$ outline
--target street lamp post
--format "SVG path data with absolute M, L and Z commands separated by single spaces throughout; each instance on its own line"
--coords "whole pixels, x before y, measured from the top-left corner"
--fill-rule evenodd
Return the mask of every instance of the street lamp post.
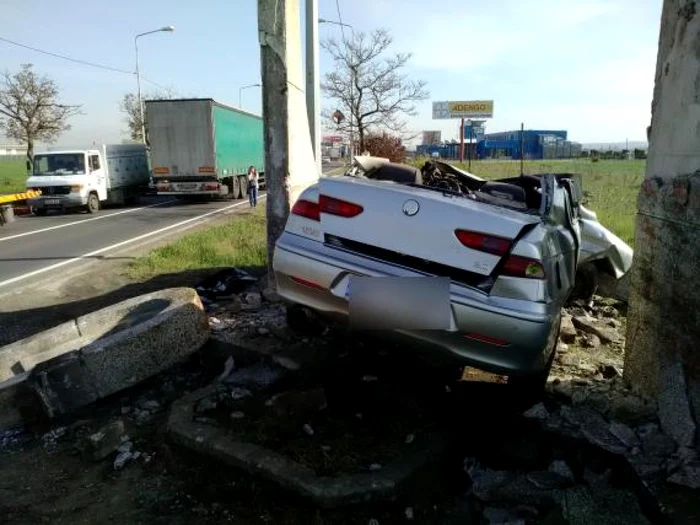
M 134 37 L 134 42 L 136 57 L 136 71 L 138 99 L 139 110 L 140 114 L 142 141 L 146 143 L 145 132 L 144 110 L 141 96 L 140 73 L 139 69 L 138 46 L 138 38 L 147 35 L 159 32 L 172 32 L 175 30 L 174 26 L 170 25 L 158 29 L 138 34 Z
M 239 88 L 239 108 L 242 108 L 242 91 L 249 88 L 256 87 L 261 87 L 261 83 L 254 83 L 256 84 L 252 84 L 245 86 Z
M 350 98 L 350 132 L 351 154 L 351 158 L 354 154 L 354 143 L 353 120 L 355 108 L 354 107 L 355 70 L 355 68 L 351 66 L 351 75 Z M 325 23 L 340 26 L 341 28 L 348 27 L 351 31 L 353 35 L 353 41 L 354 39 L 354 28 L 352 25 L 336 21 L 319 18 L 318 20 L 319 24 Z M 343 42 L 347 45 L 345 38 L 343 32 Z

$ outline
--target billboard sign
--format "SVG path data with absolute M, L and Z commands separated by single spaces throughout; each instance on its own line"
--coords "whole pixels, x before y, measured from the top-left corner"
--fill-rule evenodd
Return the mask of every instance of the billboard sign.
M 493 108 L 494 104 L 493 100 L 480 100 L 478 101 L 445 101 L 433 102 L 433 119 L 477 118 L 493 118 Z
M 322 142 L 325 143 L 334 143 L 332 144 L 340 143 L 343 141 L 343 137 L 339 135 L 328 135 L 323 137 Z
M 464 138 L 473 138 L 480 139 L 485 133 L 484 121 L 473 121 L 469 120 L 465 122 L 464 129 Z
M 423 131 L 423 135 L 422 144 L 425 145 L 439 144 L 441 141 L 441 131 L 437 130 L 438 131 Z

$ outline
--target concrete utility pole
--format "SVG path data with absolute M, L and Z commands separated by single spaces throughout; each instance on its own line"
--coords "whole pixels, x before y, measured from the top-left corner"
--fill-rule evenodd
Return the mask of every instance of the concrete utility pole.
M 646 176 L 639 196 L 634 259 L 631 280 L 624 375 L 634 388 L 657 399 L 662 426 L 680 445 L 689 446 L 697 442 L 697 425 L 700 421 L 700 114 L 700 56 L 697 49 L 700 38 L 700 4 L 696 1 L 664 0 L 662 13 Z
M 319 53 L 318 26 L 318 0 L 306 0 L 306 97 L 307 111 L 313 151 L 317 168 L 321 173 L 321 144 L 319 100 L 320 86 Z
M 319 173 L 314 158 L 306 102 L 304 75 L 302 68 L 302 48 L 300 30 L 300 0 L 258 0 L 258 24 L 261 49 L 261 67 L 265 154 L 265 173 L 267 193 L 268 281 L 269 288 L 274 288 L 274 276 L 272 270 L 272 262 L 275 242 L 283 230 L 290 210 L 302 190 L 319 179 Z

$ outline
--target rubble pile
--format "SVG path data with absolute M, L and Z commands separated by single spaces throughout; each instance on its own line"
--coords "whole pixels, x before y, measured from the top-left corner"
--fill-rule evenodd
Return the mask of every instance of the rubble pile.
M 409 360 L 397 362 L 387 346 L 357 367 L 355 356 L 367 350 L 366 341 L 330 327 L 317 339 L 295 334 L 287 327 L 285 311 L 277 296 L 245 273 L 221 274 L 199 290 L 212 332 L 210 340 L 249 350 L 253 358 L 219 354 L 215 365 L 205 363 L 211 356 L 206 347 L 190 364 L 165 373 L 114 401 L 107 399 L 93 419 L 63 422 L 34 436 L 34 442 L 53 457 L 67 451 L 87 468 L 98 465 L 114 476 L 133 476 L 141 469 L 159 473 L 168 451 L 153 437 L 165 428 L 172 403 L 189 393 L 211 386 L 211 394 L 196 401 L 191 418 L 203 426 L 225 426 L 233 438 L 272 447 L 323 475 L 383 473 L 400 454 L 425 447 L 428 426 L 449 430 L 464 442 L 479 434 L 486 436 L 478 446 L 464 445 L 450 468 L 461 475 L 439 503 L 428 505 L 416 495 L 400 501 L 399 522 L 424 520 L 427 515 L 454 516 L 455 522 L 500 524 L 615 522 L 619 525 L 653 522 L 638 490 L 629 486 L 628 471 L 653 495 L 662 485 L 700 490 L 700 460 L 693 448 L 681 446 L 665 431 L 657 416 L 657 406 L 629 389 L 622 378 L 626 322 L 624 304 L 596 296 L 590 305 L 569 305 L 563 315 L 558 347 L 543 399 L 519 416 L 504 414 L 507 437 L 487 427 L 501 416 L 493 413 L 485 423 L 470 407 L 474 397 L 459 397 L 459 387 L 440 384 L 441 395 L 426 399 L 427 369 L 415 364 L 420 373 L 409 372 Z M 169 509 L 204 509 L 216 516 L 233 511 L 224 498 L 204 504 L 181 494 Z M 0 452 L 20 451 L 33 445 L 27 430 L 19 429 L 0 433 Z M 464 410 L 465 428 L 451 422 L 457 409 Z M 382 388 L 392 391 L 383 401 Z M 384 431 L 385 444 L 376 437 Z

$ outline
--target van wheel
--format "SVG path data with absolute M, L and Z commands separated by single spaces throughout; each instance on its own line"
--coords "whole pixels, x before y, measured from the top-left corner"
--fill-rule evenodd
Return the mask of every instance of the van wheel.
M 86 206 L 86 211 L 92 214 L 96 213 L 99 209 L 99 199 L 96 193 L 91 193 L 88 198 L 88 202 Z

